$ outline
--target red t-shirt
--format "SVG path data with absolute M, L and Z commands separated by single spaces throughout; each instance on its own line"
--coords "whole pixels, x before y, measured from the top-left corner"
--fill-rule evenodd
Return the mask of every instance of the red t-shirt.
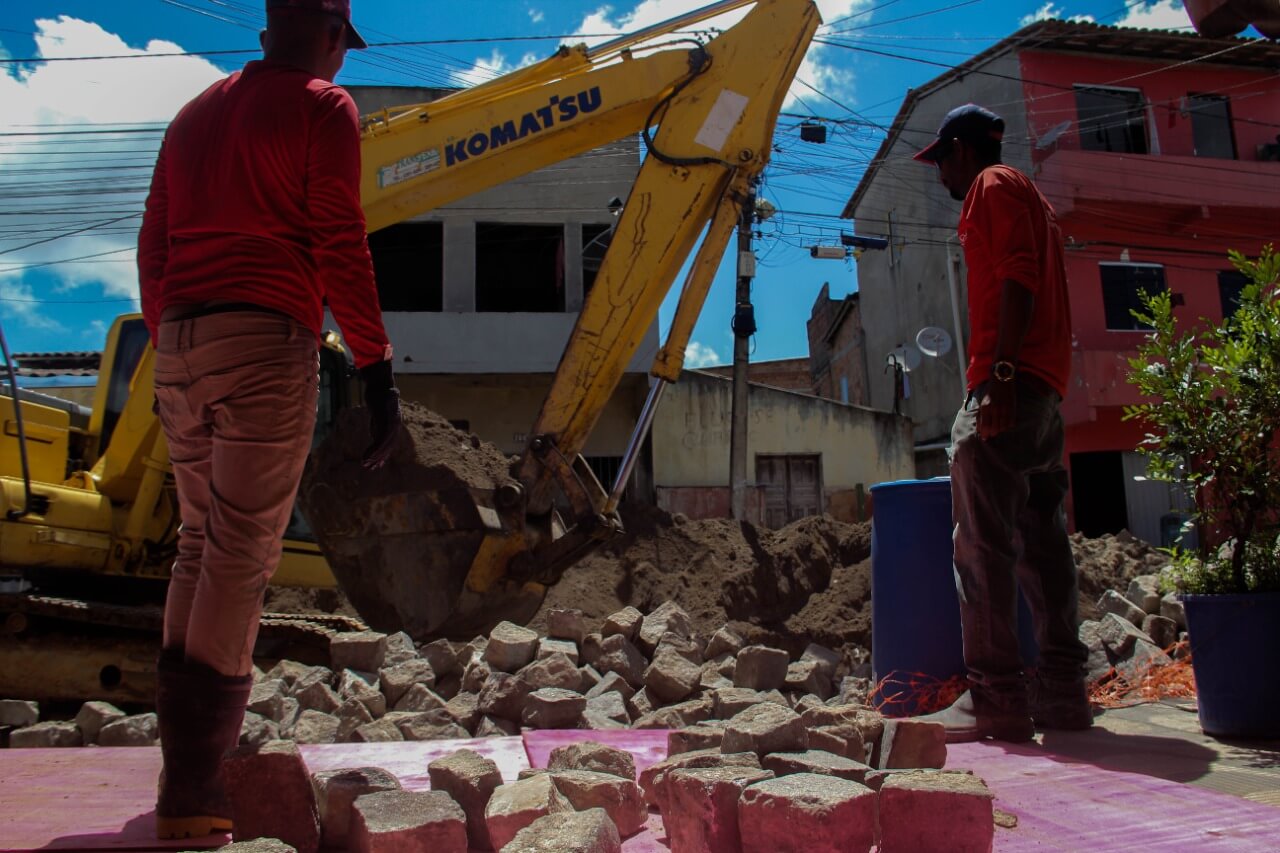
M 346 90 L 300 69 L 269 61 L 256 61 L 207 89 L 183 108 L 168 129 L 158 157 L 139 237 L 138 261 L 143 315 L 154 339 L 161 314 L 166 307 L 220 301 L 249 303 L 286 313 L 319 335 L 327 300 L 359 368 L 390 356 L 381 316 L 359 191 L 361 160 L 358 111 Z
M 984 169 L 975 180 L 964 201 L 958 228 L 968 270 L 968 293 L 970 336 L 970 361 L 966 378 L 969 391 L 989 379 L 996 352 L 1003 286 L 1005 280 L 1013 280 L 1035 295 L 1032 319 L 1018 357 L 1018 370 L 1037 376 L 1065 397 L 1071 368 L 1071 329 L 1062 235 L 1052 206 L 1026 176 L 1009 166 L 997 165 Z

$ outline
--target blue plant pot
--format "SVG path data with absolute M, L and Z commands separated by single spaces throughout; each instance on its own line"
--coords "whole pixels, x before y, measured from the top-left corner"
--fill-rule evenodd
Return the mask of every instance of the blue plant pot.
M 1218 595 L 1181 595 L 1186 611 L 1201 727 L 1206 734 L 1222 737 L 1280 739 L 1280 655 L 1280 593 Z

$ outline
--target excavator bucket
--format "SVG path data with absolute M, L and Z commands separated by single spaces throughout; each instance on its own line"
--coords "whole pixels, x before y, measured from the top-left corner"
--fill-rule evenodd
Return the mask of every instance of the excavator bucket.
M 299 504 L 338 582 L 366 623 L 383 632 L 405 631 L 417 640 L 432 636 L 470 637 L 505 619 L 524 623 L 533 616 L 545 596 L 546 586 L 531 578 L 513 578 L 506 564 L 524 558 L 537 543 L 554 537 L 559 525 L 550 520 L 545 534 L 527 522 L 519 505 L 520 490 L 509 473 L 510 459 L 420 406 L 404 406 L 404 427 L 389 463 L 377 470 L 364 470 L 359 460 L 369 440 L 366 411 L 343 411 L 329 437 L 313 451 L 299 491 Z M 484 584 L 468 583 L 468 577 L 478 562 L 488 568 Z

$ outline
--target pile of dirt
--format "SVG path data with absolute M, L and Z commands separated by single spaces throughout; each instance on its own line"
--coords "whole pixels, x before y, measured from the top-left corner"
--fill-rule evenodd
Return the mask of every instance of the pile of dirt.
M 1123 594 L 1128 590 L 1130 581 L 1137 576 L 1159 573 L 1169 562 L 1169 556 L 1125 530 L 1115 535 L 1108 534 L 1097 538 L 1087 538 L 1078 533 L 1071 535 L 1070 540 L 1079 575 L 1079 619 L 1095 620 L 1101 617 L 1096 603 L 1106 590 L 1111 589 Z
M 798 655 L 809 642 L 819 642 L 843 653 L 850 662 L 860 662 L 870 641 L 870 525 L 842 523 L 824 515 L 805 518 L 777 531 L 727 519 L 686 520 L 651 507 L 632 507 L 624 511 L 625 534 L 571 567 L 553 588 L 529 627 L 545 630 L 547 610 L 556 607 L 575 608 L 597 621 L 630 604 L 645 613 L 667 600 L 677 601 L 691 616 L 696 630 L 706 637 L 728 623 L 749 642 L 769 643 Z
M 264 600 L 264 612 L 293 615 L 318 614 L 333 614 L 360 619 L 359 615 L 345 594 L 337 589 L 286 587 L 268 586 Z

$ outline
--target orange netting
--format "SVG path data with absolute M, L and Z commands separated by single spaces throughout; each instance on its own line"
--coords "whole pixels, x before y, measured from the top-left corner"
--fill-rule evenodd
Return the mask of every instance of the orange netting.
M 869 703 L 878 710 L 887 705 L 893 705 L 892 716 L 917 716 L 942 710 L 948 707 L 968 689 L 968 679 L 964 676 L 955 676 L 944 680 L 924 673 L 893 671 L 879 681 L 869 695 Z
M 1131 683 L 1113 670 L 1090 690 L 1090 701 L 1103 708 L 1117 708 L 1158 701 L 1168 698 L 1196 698 L 1196 691 L 1189 650 L 1183 642 L 1165 650 L 1171 657 L 1179 654 L 1180 658 L 1167 665 L 1154 664 L 1135 683 Z

